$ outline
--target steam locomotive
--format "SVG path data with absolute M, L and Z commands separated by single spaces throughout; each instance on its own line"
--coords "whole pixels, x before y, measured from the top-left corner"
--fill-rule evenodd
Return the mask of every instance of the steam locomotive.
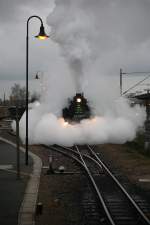
M 67 109 L 67 107 L 62 110 L 62 112 L 64 120 L 70 123 L 73 122 L 77 122 L 77 123 L 84 119 L 87 119 L 91 117 L 91 110 L 88 104 L 88 102 L 86 98 L 84 97 L 83 93 L 76 93 L 72 100 L 69 100 L 69 105 Z

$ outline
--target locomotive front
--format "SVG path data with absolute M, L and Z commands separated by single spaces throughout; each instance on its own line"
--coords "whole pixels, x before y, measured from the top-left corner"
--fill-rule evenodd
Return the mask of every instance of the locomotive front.
M 63 115 L 64 120 L 70 123 L 73 122 L 79 122 L 84 119 L 87 119 L 91 117 L 91 111 L 89 106 L 88 103 L 87 99 L 84 97 L 83 93 L 76 93 L 76 94 L 70 102 L 69 100 L 69 105 L 67 109 L 67 107 L 63 109 L 62 113 Z

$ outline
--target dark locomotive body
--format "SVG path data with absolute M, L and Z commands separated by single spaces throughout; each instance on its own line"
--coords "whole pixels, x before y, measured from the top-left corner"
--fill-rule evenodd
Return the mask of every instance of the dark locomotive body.
M 68 108 L 64 108 L 62 114 L 63 112 L 63 119 L 64 117 L 65 121 L 72 122 L 79 122 L 84 119 L 87 119 L 91 117 L 91 111 L 89 106 L 88 105 L 87 99 L 85 98 L 84 97 L 83 93 L 77 93 L 73 98 L 73 99 L 69 101 L 69 105 Z

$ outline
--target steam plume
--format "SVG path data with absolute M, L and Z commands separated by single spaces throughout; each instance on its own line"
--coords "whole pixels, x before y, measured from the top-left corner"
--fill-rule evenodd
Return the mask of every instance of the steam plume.
M 119 71 L 120 66 L 123 65 L 124 55 L 128 55 L 133 63 L 135 53 L 133 47 L 127 52 L 126 47 L 133 44 L 132 38 L 127 35 L 124 31 L 127 25 L 131 27 L 135 24 L 132 19 L 130 24 L 128 20 L 124 21 L 124 15 L 133 18 L 133 10 L 135 0 L 127 1 L 125 8 L 123 0 L 112 1 L 108 0 L 55 0 L 55 7 L 53 11 L 46 20 L 51 27 L 51 38 L 54 43 L 57 50 L 57 56 L 55 59 L 55 63 L 45 77 L 46 81 L 46 90 L 39 106 L 33 106 L 29 113 L 29 131 L 30 143 L 63 144 L 63 145 L 104 143 L 123 143 L 128 140 L 132 140 L 135 137 L 137 129 L 142 126 L 145 119 L 145 113 L 143 109 L 138 106 L 131 108 L 126 100 L 119 97 L 118 84 L 112 75 Z M 84 120 L 79 124 L 73 125 L 66 125 L 61 117 L 62 108 L 67 105 L 67 98 L 72 96 L 78 91 L 83 91 L 88 100 L 91 107 L 94 119 Z M 22 140 L 25 140 L 25 113 L 20 122 Z M 137 12 L 140 7 L 140 0 L 136 6 Z M 140 40 L 133 45 L 141 44 Z M 132 28 L 131 35 L 133 36 Z

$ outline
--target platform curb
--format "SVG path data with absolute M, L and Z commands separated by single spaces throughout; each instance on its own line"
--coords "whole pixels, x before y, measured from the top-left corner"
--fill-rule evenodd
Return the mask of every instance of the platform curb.
M 18 215 L 18 225 L 34 225 L 35 223 L 35 214 L 37 199 L 38 195 L 38 191 L 40 182 L 40 178 L 42 169 L 42 161 L 38 156 L 33 153 L 29 151 L 29 155 L 32 157 L 33 161 L 33 171 L 31 172 L 29 180 L 24 194 L 24 198 L 21 204 L 20 209 Z M 0 140 L 5 142 L 15 147 L 16 147 L 16 144 L 4 138 L 0 137 Z M 20 150 L 25 153 L 25 149 L 22 147 L 20 147 Z

